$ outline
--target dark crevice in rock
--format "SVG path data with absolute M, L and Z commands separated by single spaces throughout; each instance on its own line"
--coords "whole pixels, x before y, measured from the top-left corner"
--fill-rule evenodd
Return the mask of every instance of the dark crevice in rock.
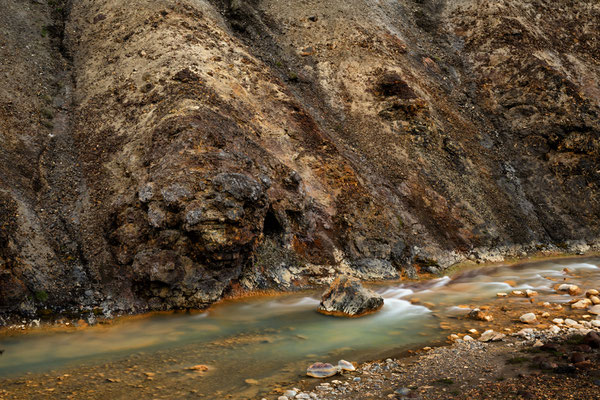
M 272 208 L 269 208 L 266 214 L 263 226 L 263 235 L 270 237 L 279 237 L 284 234 L 285 230 L 281 223 L 279 221 Z

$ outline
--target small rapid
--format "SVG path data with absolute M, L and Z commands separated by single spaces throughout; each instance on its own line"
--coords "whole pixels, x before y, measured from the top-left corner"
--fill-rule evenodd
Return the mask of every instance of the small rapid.
M 444 340 L 451 333 L 446 324 L 456 331 L 467 328 L 470 322 L 461 317 L 474 307 L 496 301 L 496 293 L 530 289 L 538 291 L 540 301 L 567 302 L 571 297 L 555 293 L 553 287 L 565 278 L 565 267 L 571 272 L 570 281 L 584 288 L 600 286 L 600 258 L 550 260 L 506 266 L 482 267 L 424 282 L 403 282 L 371 287 L 384 297 L 384 306 L 378 313 L 355 319 L 336 318 L 316 313 L 320 293 L 314 292 L 226 301 L 202 313 L 183 313 L 126 319 L 115 324 L 65 332 L 40 332 L 0 338 L 0 348 L 5 352 L 0 358 L 0 383 L 6 383 L 23 376 L 51 376 L 61 374 L 89 379 L 98 376 L 109 376 L 124 382 L 142 378 L 143 371 L 153 373 L 154 387 L 175 387 L 180 391 L 195 390 L 212 398 L 226 394 L 238 398 L 251 398 L 260 394 L 262 389 L 274 383 L 298 379 L 309 364 L 316 361 L 335 362 L 342 358 L 352 361 L 359 361 L 398 354 L 408 349 Z M 208 365 L 209 371 L 201 376 L 188 368 L 199 364 Z M 130 398 L 130 392 L 111 392 L 111 398 Z M 159 391 L 144 393 L 159 399 L 162 395 Z M 514 301 L 529 301 L 525 298 Z

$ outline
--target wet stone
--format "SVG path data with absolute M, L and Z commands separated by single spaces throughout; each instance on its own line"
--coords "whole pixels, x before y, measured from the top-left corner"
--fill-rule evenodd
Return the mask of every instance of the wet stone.
M 357 279 L 346 276 L 340 276 L 331 285 L 329 289 L 324 292 L 318 310 L 319 312 L 330 315 L 343 316 L 359 316 L 379 310 L 383 305 L 383 298 L 376 293 L 363 287 Z

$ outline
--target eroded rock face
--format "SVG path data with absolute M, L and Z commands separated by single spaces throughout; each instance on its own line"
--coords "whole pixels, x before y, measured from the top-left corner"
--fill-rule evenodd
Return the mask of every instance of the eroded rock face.
M 324 292 L 322 296 L 318 311 L 324 314 L 338 316 L 357 317 L 378 311 L 383 306 L 384 302 L 382 297 L 371 290 L 363 288 L 359 280 L 346 276 L 340 276 L 334 280 L 329 289 Z
M 84 0 L 56 5 L 0 0 L 3 36 L 0 95 L 0 313 L 12 315 L 99 308 L 121 312 L 206 306 L 226 293 L 271 288 L 291 290 L 325 284 L 341 272 L 364 279 L 414 278 L 420 272 L 437 273 L 460 260 L 493 261 L 546 248 L 583 252 L 598 245 L 600 127 L 599 4 L 591 1 L 520 2 L 428 1 L 373 2 L 368 0 L 288 2 L 269 0 L 254 2 L 171 0 L 121 2 Z

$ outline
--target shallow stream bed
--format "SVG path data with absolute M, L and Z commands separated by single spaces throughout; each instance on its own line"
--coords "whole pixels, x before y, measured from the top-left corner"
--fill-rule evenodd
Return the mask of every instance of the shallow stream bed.
M 449 334 L 470 328 L 485 329 L 485 322 L 464 318 L 471 307 L 494 304 L 498 292 L 531 289 L 540 292 L 535 301 L 568 302 L 572 297 L 555 293 L 554 286 L 565 279 L 585 289 L 600 287 L 600 257 L 589 258 L 557 259 L 506 266 L 484 267 L 425 282 L 380 285 L 374 287 L 385 299 L 384 308 L 379 313 L 356 319 L 345 319 L 321 315 L 315 311 L 318 304 L 318 292 L 254 298 L 224 302 L 203 313 L 161 315 L 68 332 L 36 333 L 0 338 L 0 348 L 5 351 L 0 357 L 0 398 L 109 398 L 113 399 L 150 398 L 158 399 L 187 398 L 261 398 L 276 382 L 283 384 L 301 379 L 307 366 L 316 361 L 336 363 L 340 359 L 359 361 L 395 355 L 409 349 L 445 340 Z M 510 298 L 511 307 L 528 306 L 531 299 L 523 297 Z M 197 365 L 208 365 L 208 372 L 192 368 Z

